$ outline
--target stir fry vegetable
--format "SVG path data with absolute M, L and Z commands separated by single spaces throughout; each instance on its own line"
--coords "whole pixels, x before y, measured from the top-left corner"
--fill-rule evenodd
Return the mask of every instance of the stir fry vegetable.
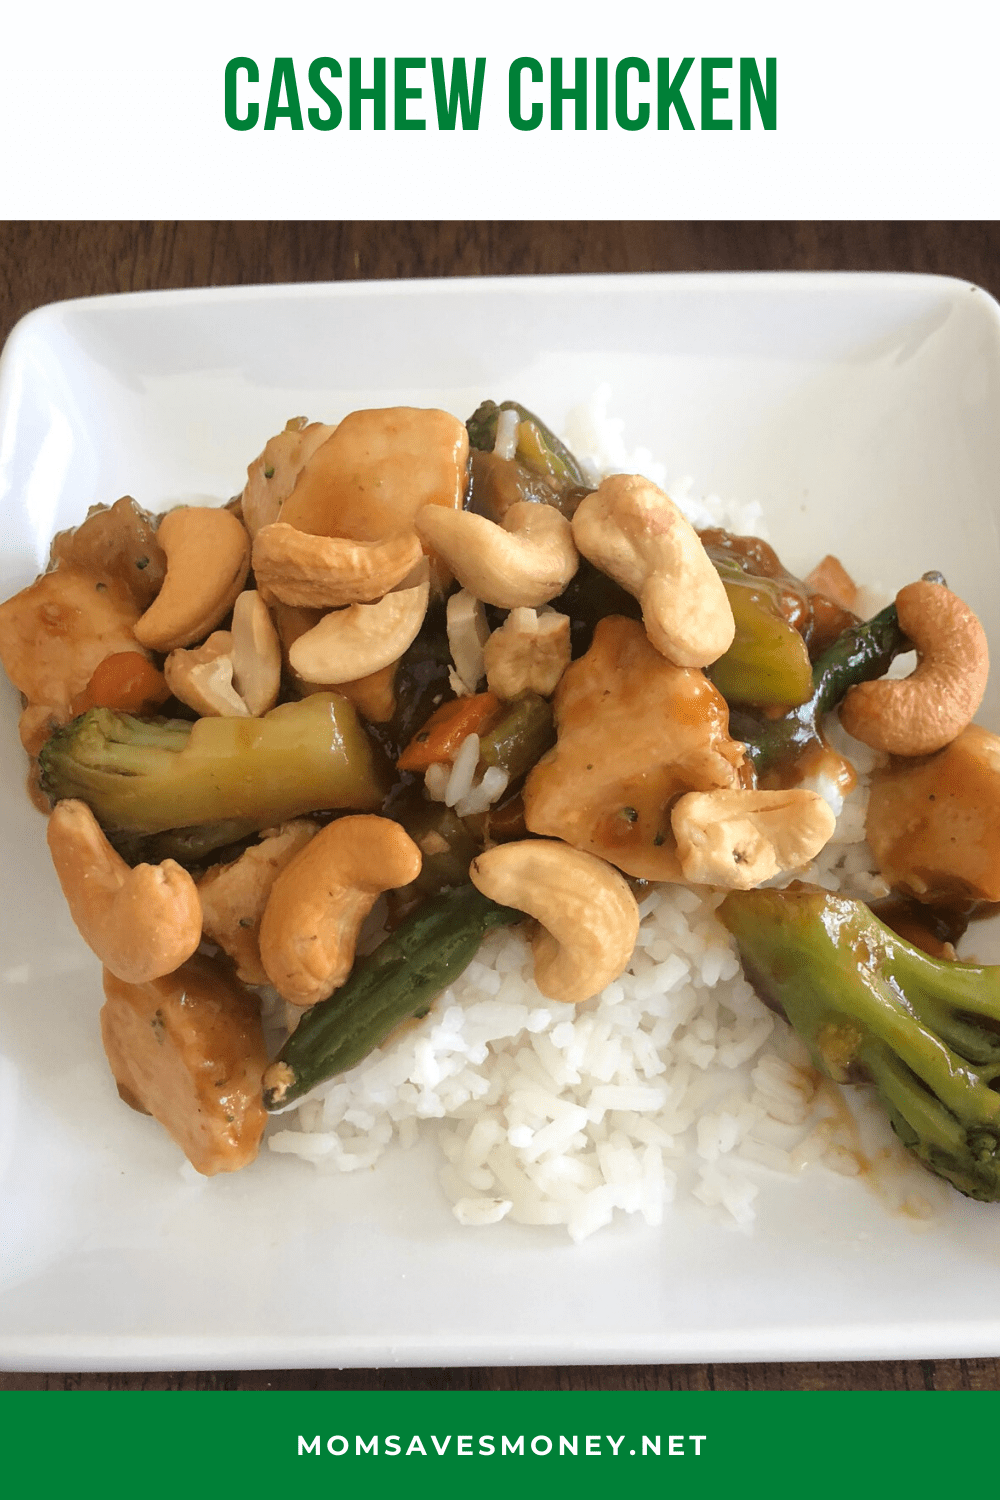
M 370 956 L 357 961 L 350 977 L 335 995 L 308 1010 L 275 1061 L 264 1074 L 264 1106 L 270 1110 L 283 1108 L 321 1082 L 352 1067 L 376 1047 L 406 1018 L 424 1014 L 437 994 L 460 975 L 474 957 L 487 930 L 520 920 L 521 912 L 496 904 L 468 883 L 437 896 L 403 922 Z
M 479 451 L 493 452 L 497 443 L 498 424 L 502 413 L 509 412 L 516 416 L 513 458 L 534 473 L 561 488 L 572 486 L 583 489 L 588 487 L 587 479 L 576 458 L 545 423 L 519 403 L 506 400 L 498 405 L 491 401 L 484 401 L 467 421 L 470 447 Z
M 734 616 L 736 633 L 733 645 L 710 667 L 709 676 L 729 703 L 750 703 L 760 707 L 800 705 L 809 700 L 813 690 L 812 674 L 806 642 L 800 632 L 786 620 L 776 602 L 775 591 L 766 580 L 751 578 L 734 563 L 727 560 L 716 560 Z
M 730 893 L 720 907 L 720 918 L 735 937 L 747 974 L 765 1000 L 784 1014 L 808 1047 L 815 1067 L 839 1084 L 871 1081 L 898 1137 L 925 1165 L 970 1197 L 1000 1201 L 1000 1095 L 994 1086 L 1000 1075 L 1000 969 L 934 959 L 884 926 L 863 903 L 808 889 Z
M 759 775 L 783 760 L 788 760 L 819 742 L 819 730 L 823 717 L 834 709 L 853 685 L 883 676 L 896 656 L 910 648 L 900 628 L 895 605 L 889 605 L 869 621 L 846 630 L 815 664 L 812 671 L 812 693 L 805 701 L 782 718 L 765 724 L 746 737 L 747 754 Z
M 384 772 L 349 703 L 333 694 L 316 694 L 299 702 L 281 705 L 259 719 L 205 718 L 196 721 L 144 719 L 95 708 L 54 733 L 39 754 L 42 787 L 53 801 L 73 797 L 89 803 L 105 831 L 149 834 L 229 819 L 259 829 L 309 811 L 333 808 L 373 809 L 380 806 L 387 786 Z

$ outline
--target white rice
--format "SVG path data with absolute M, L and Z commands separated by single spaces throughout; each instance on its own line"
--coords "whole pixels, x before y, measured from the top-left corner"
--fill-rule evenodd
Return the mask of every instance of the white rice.
M 391 1144 L 407 1147 L 430 1130 L 442 1149 L 441 1185 L 462 1225 L 485 1227 L 507 1218 L 526 1225 L 562 1225 L 577 1242 L 624 1212 L 658 1225 L 682 1192 L 746 1230 L 753 1223 L 760 1168 L 794 1174 L 819 1161 L 848 1176 L 860 1170 L 860 1159 L 840 1115 L 830 1112 L 798 1038 L 757 997 L 741 972 L 734 942 L 715 916 L 721 894 L 665 885 L 643 899 L 638 941 L 629 968 L 598 996 L 578 1007 L 543 998 L 533 982 L 530 946 L 517 928 L 492 932 L 462 977 L 439 997 L 426 1021 L 402 1029 L 385 1047 L 281 1117 L 269 1148 L 303 1157 L 324 1171 L 345 1172 L 372 1167 Z M 818 786 L 839 815 L 833 838 L 803 878 L 865 898 L 884 893 L 864 837 L 867 779 L 875 758 L 833 723 L 829 738 L 859 771 L 857 788 L 843 800 L 833 786 Z M 647 452 L 627 452 L 602 390 L 588 411 L 574 414 L 568 436 L 575 451 L 594 469 L 644 472 L 662 485 L 665 475 Z M 494 788 L 473 785 L 479 739 L 469 735 L 452 766 L 427 775 L 429 794 L 463 811 Z M 669 491 L 696 523 L 762 535 L 760 507 L 694 498 L 683 483 Z

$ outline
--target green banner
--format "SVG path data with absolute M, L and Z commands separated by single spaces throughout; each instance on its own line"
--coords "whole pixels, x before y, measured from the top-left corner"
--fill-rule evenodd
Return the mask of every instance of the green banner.
M 233 1393 L 9 1393 L 0 1397 L 7 1493 L 63 1497 L 99 1485 L 105 1494 L 134 1493 L 150 1500 L 241 1494 L 265 1496 L 439 1497 L 471 1485 L 477 1500 L 492 1496 L 547 1497 L 558 1487 L 577 1500 L 626 1492 L 630 1500 L 668 1495 L 673 1500 L 732 1500 L 739 1486 L 780 1496 L 804 1488 L 812 1500 L 898 1493 L 941 1497 L 966 1433 L 990 1431 L 1000 1421 L 1000 1393 L 451 1393 L 445 1392 L 325 1393 L 284 1391 Z

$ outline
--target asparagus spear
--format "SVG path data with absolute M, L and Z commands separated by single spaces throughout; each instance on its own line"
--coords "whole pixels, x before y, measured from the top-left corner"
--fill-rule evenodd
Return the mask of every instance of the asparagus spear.
M 557 487 L 570 486 L 589 488 L 589 483 L 574 455 L 539 418 L 518 403 L 507 400 L 498 405 L 492 401 L 484 401 L 467 421 L 470 444 L 475 450 L 490 451 L 495 447 L 498 417 L 501 411 L 516 410 L 519 419 L 516 458 L 530 470 L 555 483 Z
M 883 676 L 894 658 L 911 648 L 899 625 L 895 604 L 891 604 L 871 619 L 844 631 L 813 667 L 811 697 L 780 719 L 764 723 L 746 739 L 748 757 L 759 775 L 777 762 L 793 754 L 818 738 L 818 726 L 824 716 L 837 705 L 852 685 Z
M 308 1010 L 263 1078 L 265 1108 L 271 1111 L 285 1107 L 320 1083 L 351 1068 L 382 1043 L 392 1030 L 407 1017 L 426 1014 L 434 998 L 461 974 L 474 957 L 487 930 L 524 919 L 521 912 L 496 904 L 467 883 L 430 899 L 395 929 L 373 953 L 357 961 L 347 981 L 333 995 Z

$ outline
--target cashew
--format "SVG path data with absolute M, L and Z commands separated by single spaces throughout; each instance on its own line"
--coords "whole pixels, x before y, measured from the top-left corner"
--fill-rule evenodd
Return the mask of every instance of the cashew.
M 329 996 L 350 974 L 361 924 L 382 892 L 408 885 L 421 872 L 421 851 L 399 824 L 387 818 L 360 815 L 341 818 L 320 831 L 277 876 L 262 917 L 259 937 L 261 962 L 271 982 L 287 1002 L 307 1007 Z
M 921 580 L 902 588 L 895 598 L 900 627 L 918 651 L 918 665 L 905 680 L 879 680 L 858 684 L 849 690 L 840 708 L 840 718 L 847 732 L 872 748 L 903 756 L 930 754 L 949 744 L 971 723 L 985 692 L 990 665 L 986 635 L 974 612 L 942 584 Z
M 355 680 L 334 685 L 307 683 L 293 671 L 288 660 L 288 653 L 293 643 L 322 619 L 322 611 L 287 605 L 275 600 L 271 612 L 281 644 L 291 688 L 300 696 L 307 696 L 314 692 L 335 691 L 350 700 L 360 714 L 370 722 L 385 723 L 394 716 L 396 709 L 395 681 L 398 662 Z
M 257 591 L 248 590 L 241 593 L 236 600 L 233 609 L 231 636 L 232 644 L 233 684 L 252 716 L 260 716 L 276 705 L 280 690 L 282 659 L 280 641 L 266 605 Z
M 136 639 L 151 650 L 166 652 L 201 640 L 227 616 L 246 580 L 250 559 L 250 540 L 243 526 L 231 511 L 209 507 L 181 507 L 165 514 L 156 536 L 167 557 L 167 574 L 158 596 L 134 626 Z
M 233 609 L 232 631 L 215 631 L 202 646 L 190 649 L 178 648 L 169 654 L 164 664 L 164 673 L 168 686 L 175 696 L 204 717 L 257 717 L 275 705 L 280 690 L 281 664 L 280 644 L 266 605 L 254 590 L 239 594 Z
M 142 864 L 131 869 L 109 844 L 88 805 L 75 799 L 58 802 L 49 820 L 47 838 L 55 869 L 72 917 L 86 943 L 111 972 L 126 983 L 140 984 L 173 972 L 195 952 L 200 941 L 202 928 L 201 907 L 194 879 L 171 859 L 157 865 Z
M 388 594 L 377 603 L 352 605 L 324 616 L 319 623 L 292 643 L 288 654 L 291 668 L 307 682 L 336 685 L 368 676 L 398 660 L 417 635 L 426 613 L 429 596 L 429 583 L 425 581 L 413 587 Z
M 488 638 L 484 650 L 488 687 L 501 698 L 510 701 L 527 692 L 549 696 L 555 689 L 570 660 L 571 653 L 569 617 L 552 610 L 538 613 L 526 607 L 513 609 L 500 627 Z
M 200 647 L 188 649 L 178 648 L 168 655 L 164 664 L 164 676 L 172 694 L 203 717 L 247 717 L 250 711 L 233 684 L 232 635 L 226 630 L 212 633 Z
M 494 901 L 527 912 L 542 925 L 532 942 L 535 984 L 549 998 L 570 1003 L 582 1002 L 603 989 L 623 972 L 631 958 L 639 928 L 638 906 L 627 882 L 615 869 L 596 857 L 554 840 L 526 840 L 493 846 L 472 861 L 469 876 L 476 887 Z
M 572 520 L 573 537 L 580 552 L 639 600 L 649 641 L 670 661 L 681 667 L 705 667 L 720 658 L 734 641 L 735 629 L 732 611 L 721 580 L 693 528 L 666 494 L 641 476 L 616 475 L 604 480 L 597 491 L 584 497 Z
M 298 606 L 332 608 L 377 600 L 401 582 L 421 560 L 422 548 L 414 531 L 398 533 L 380 541 L 360 542 L 338 537 L 317 536 L 298 530 L 282 521 L 263 527 L 254 539 L 253 568 L 259 587 L 285 603 Z
M 294 488 L 302 471 L 315 453 L 335 431 L 334 427 L 319 423 L 307 423 L 304 418 L 292 418 L 281 433 L 269 439 L 263 451 L 247 468 L 248 480 L 241 497 L 241 506 L 244 522 L 252 538 L 264 526 L 277 520 L 282 506 Z
M 817 793 L 803 789 L 770 791 L 724 790 L 686 793 L 674 805 L 670 817 L 684 879 L 694 884 L 705 884 L 727 889 L 749 890 L 785 871 L 798 869 L 808 864 L 830 839 L 837 821 L 827 802 Z
M 519 606 L 538 607 L 562 593 L 576 572 L 578 561 L 569 521 L 551 506 L 520 501 L 508 508 L 500 525 L 472 512 L 447 510 L 438 506 L 423 507 L 416 515 L 416 529 L 429 547 L 443 559 L 465 589 L 484 602 L 508 609 Z
M 237 977 L 250 984 L 267 984 L 268 979 L 260 960 L 258 937 L 261 918 L 276 877 L 316 833 L 316 824 L 301 818 L 262 833 L 260 842 L 250 847 L 232 863 L 212 867 L 197 884 L 202 908 L 204 935 L 217 944 L 235 961 Z

